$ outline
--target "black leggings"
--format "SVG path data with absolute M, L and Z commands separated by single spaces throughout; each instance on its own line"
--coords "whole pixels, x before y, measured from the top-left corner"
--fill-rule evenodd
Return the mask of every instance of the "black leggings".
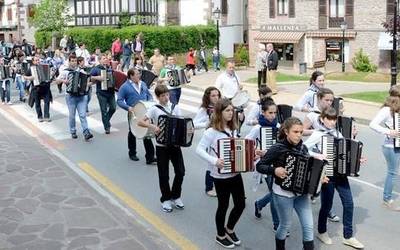
M 223 237 L 225 234 L 225 221 L 226 215 L 229 205 L 230 194 L 232 195 L 234 206 L 229 215 L 228 222 L 226 227 L 231 230 L 233 230 L 241 215 L 245 207 L 245 195 L 242 177 L 239 174 L 233 177 L 225 179 L 214 178 L 214 183 L 217 195 L 218 201 L 218 206 L 215 217 L 216 224 L 217 228 L 217 232 L 218 236 Z

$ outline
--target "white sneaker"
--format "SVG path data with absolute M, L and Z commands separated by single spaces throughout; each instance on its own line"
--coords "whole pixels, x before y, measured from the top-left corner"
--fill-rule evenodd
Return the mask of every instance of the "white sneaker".
M 387 201 L 383 201 L 383 202 L 382 206 L 390 210 L 395 211 L 400 211 L 400 207 L 396 205 L 395 204 L 393 199 L 391 199 Z
M 178 209 L 184 209 L 184 205 L 181 199 L 182 198 L 178 198 L 174 200 L 171 200 L 172 204 L 174 204 L 174 206 Z
M 12 102 L 10 101 L 6 103 L 8 104 L 6 105 L 12 105 Z
M 171 201 L 167 200 L 167 201 L 162 202 L 162 209 L 163 211 L 168 213 L 173 211 L 172 204 L 171 206 Z
M 213 189 L 208 191 L 207 190 L 206 194 L 211 197 L 216 197 L 217 195 L 215 190 Z
M 350 246 L 357 249 L 363 249 L 364 247 L 365 246 L 354 237 L 352 237 L 348 239 L 343 239 L 343 244 Z
M 322 242 L 327 245 L 332 245 L 332 240 L 329 236 L 327 232 L 321 234 L 317 233 L 317 238 Z

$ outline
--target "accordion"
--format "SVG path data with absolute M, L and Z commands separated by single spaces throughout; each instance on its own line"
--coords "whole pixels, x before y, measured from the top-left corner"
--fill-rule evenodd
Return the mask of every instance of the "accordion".
M 157 77 L 157 75 L 156 75 L 152 72 L 148 70 L 142 70 L 141 73 L 141 80 L 146 83 L 147 87 L 150 88 L 153 82 Z
M 164 145 L 171 146 L 176 146 L 187 147 L 191 146 L 194 134 L 194 126 L 192 118 L 185 118 L 176 116 L 166 115 L 160 115 L 158 119 L 158 127 L 160 128 L 160 132 L 155 136 L 157 143 Z
M 66 90 L 66 92 L 72 95 L 81 96 L 85 95 L 87 92 L 87 87 L 88 89 L 87 82 L 88 84 L 89 75 L 80 71 L 70 71 L 68 75 L 68 84 Z
M 291 191 L 296 194 L 310 194 L 313 196 L 318 196 L 320 192 L 322 184 L 322 181 L 325 175 L 325 171 L 326 161 L 319 160 L 312 157 L 306 156 L 302 154 L 293 152 L 288 152 L 286 155 L 285 168 L 287 172 L 287 176 L 283 179 L 280 185 L 283 190 Z
M 288 118 L 292 116 L 292 111 L 293 107 L 289 105 L 284 104 L 280 104 L 278 105 L 277 106 L 277 118 L 279 123 L 281 124 Z
M 4 65 L 0 65 L 0 76 L 1 80 L 2 80 L 6 79 L 11 78 L 10 66 Z
M 393 129 L 399 132 L 400 132 L 400 128 L 399 125 L 400 121 L 400 117 L 399 113 L 394 113 L 393 116 Z M 394 138 L 393 137 L 394 148 L 400 148 L 400 138 L 399 136 Z
M 336 111 L 337 115 L 342 115 L 343 111 L 342 113 L 343 107 L 343 98 L 339 97 L 334 97 L 333 104 L 332 102 L 332 106 Z
M 223 159 L 224 163 L 223 168 L 219 168 L 218 170 L 220 174 L 230 173 L 245 172 L 254 171 L 254 165 L 255 145 L 254 141 L 249 139 L 233 138 L 223 138 L 218 140 L 217 145 L 218 143 L 218 157 Z
M 189 82 L 188 81 L 184 69 L 178 69 L 180 70 L 173 69 L 167 72 L 167 77 L 171 77 L 171 80 L 169 80 L 168 85 L 172 87 L 176 87 Z
M 362 149 L 363 145 L 362 142 L 356 140 L 345 138 L 341 138 L 339 139 L 332 136 L 327 135 L 321 137 L 321 153 L 327 156 L 328 165 L 326 171 L 326 176 L 334 176 L 335 173 L 349 176 L 358 177 L 360 168 L 360 160 L 362 153 Z
M 272 145 L 276 143 L 277 137 L 277 128 L 269 127 L 260 127 L 260 142 L 259 140 L 261 150 L 269 150 Z
M 353 133 L 353 124 L 354 118 L 350 117 L 340 116 L 338 116 L 337 125 L 337 129 L 343 136 L 344 137 L 350 139 L 354 139 Z
M 51 81 L 50 66 L 49 64 L 40 64 L 38 65 L 33 65 L 30 67 L 32 75 L 34 78 L 33 82 L 33 86 L 36 86 L 44 83 L 48 83 Z
M 115 80 L 114 75 L 112 70 L 101 70 L 101 77 L 106 79 L 102 81 L 101 82 L 101 90 L 103 90 L 105 91 L 109 89 L 114 89 L 115 87 Z

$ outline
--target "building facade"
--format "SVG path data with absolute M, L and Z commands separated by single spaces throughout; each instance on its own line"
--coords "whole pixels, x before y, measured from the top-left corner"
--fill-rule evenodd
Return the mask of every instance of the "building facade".
M 384 30 L 381 23 L 388 19 L 393 11 L 393 0 L 366 0 L 360 1 L 348 0 L 248 0 L 249 32 L 249 47 L 251 64 L 254 64 L 256 52 L 260 43 L 273 43 L 275 50 L 279 53 L 280 64 L 295 68 L 299 68 L 299 63 L 306 63 L 310 68 L 315 61 L 329 61 L 349 63 L 360 48 L 371 58 L 372 62 L 382 69 L 387 68 L 390 63 L 390 52 L 382 47 L 378 48 L 379 39 L 387 39 L 387 36 L 383 36 Z M 343 34 L 340 26 L 345 20 L 347 27 Z M 343 36 L 344 38 L 344 58 L 342 58 L 342 50 Z

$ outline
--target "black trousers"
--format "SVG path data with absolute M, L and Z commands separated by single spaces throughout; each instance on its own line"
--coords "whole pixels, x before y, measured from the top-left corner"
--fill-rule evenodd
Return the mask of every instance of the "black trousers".
M 258 84 L 258 88 L 262 87 L 260 86 L 262 85 L 266 85 L 266 69 L 261 70 L 263 71 L 258 71 L 258 78 L 257 76 Z
M 155 151 L 154 148 L 151 138 L 145 137 L 144 139 L 143 137 L 143 142 L 145 150 L 145 157 L 148 162 L 153 160 Z M 128 133 L 128 142 L 129 156 L 133 156 L 136 155 L 137 151 L 136 150 L 136 138 L 132 133 L 130 130 Z
M 159 180 L 159 184 L 161 192 L 161 196 L 160 201 L 163 202 L 167 200 L 181 198 L 182 185 L 185 172 L 185 168 L 181 148 L 173 146 L 164 147 L 160 146 L 156 146 L 157 165 L 158 169 Z M 169 179 L 169 164 L 170 160 L 173 166 L 175 175 L 173 182 L 172 189 L 170 188 Z
M 214 178 L 214 183 L 217 195 L 218 203 L 218 207 L 216 212 L 215 219 L 217 230 L 218 236 L 223 237 L 225 234 L 225 221 L 226 215 L 229 205 L 230 194 L 232 195 L 233 201 L 234 206 L 230 213 L 228 218 L 228 222 L 226 226 L 228 229 L 233 230 L 241 215 L 245 207 L 245 194 L 242 177 L 240 174 L 233 177 L 225 179 Z

